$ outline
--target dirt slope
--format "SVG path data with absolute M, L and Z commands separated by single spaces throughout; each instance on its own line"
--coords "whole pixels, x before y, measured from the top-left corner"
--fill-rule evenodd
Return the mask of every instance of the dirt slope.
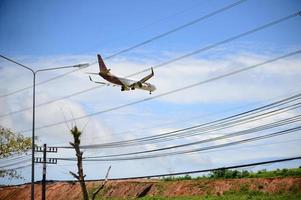
M 149 180 L 112 181 L 108 182 L 101 194 L 107 197 L 119 197 L 123 198 L 136 197 L 148 195 L 152 196 L 156 195 L 173 197 L 171 196 L 187 196 L 211 194 L 218 195 L 222 195 L 225 191 L 254 190 L 269 193 L 294 192 L 301 192 L 301 177 L 287 177 L 285 178 L 260 178 L 238 179 L 231 179 L 209 180 L 208 179 L 198 180 L 171 181 Z M 47 184 L 47 200 L 58 200 L 81 199 L 81 193 L 79 183 L 56 182 Z M 30 184 L 18 186 L 6 187 L 0 188 L 0 200 L 23 200 L 30 199 Z M 35 199 L 41 199 L 41 186 L 36 184 Z M 97 186 L 100 182 L 89 182 L 87 184 L 89 189 L 92 189 Z

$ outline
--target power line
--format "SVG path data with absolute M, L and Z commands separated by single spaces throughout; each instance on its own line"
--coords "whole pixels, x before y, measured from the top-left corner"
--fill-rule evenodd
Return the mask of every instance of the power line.
M 35 85 L 40 85 L 60 78 L 72 73 L 78 71 L 78 69 L 74 70 L 73 70 L 64 74 L 60 75 L 54 77 L 38 83 Z M 29 87 L 22 88 L 6 94 L 4 95 L 0 95 L 0 98 L 3 97 L 12 95 L 23 91 L 27 89 L 29 89 L 33 86 L 27 86 Z M 168 18 L 174 16 L 181 14 L 192 8 L 196 8 L 194 7 L 200 4 L 198 3 L 193 6 L 180 11 L 169 16 L 168 17 Z M 162 21 L 166 18 L 162 18 L 154 22 L 143 26 L 135 30 L 136 31 L 137 31 L 144 28 Z M 20 112 L 31 109 L 31 107 L 29 108 L 25 108 L 18 111 L 14 111 L 9 114 L 14 114 Z M 4 115 L 0 115 L 0 117 L 6 116 L 6 114 Z M 94 87 L 90 88 L 93 89 Z M 67 98 L 69 97 L 64 97 Z M 44 104 L 39 104 L 42 105 Z M 37 107 L 39 106 L 38 104 Z M 89 92 L 89 89 L 88 90 Z
M 167 150 L 180 148 L 194 145 L 201 144 L 209 142 L 213 142 L 217 141 L 231 138 L 239 136 L 242 136 L 262 131 L 267 130 L 281 126 L 282 126 L 297 122 L 300 122 L 300 114 L 299 116 L 289 119 L 283 120 L 276 122 L 257 127 L 244 130 L 228 134 L 212 138 L 210 138 L 194 142 L 171 146 L 160 148 L 149 150 L 140 151 L 128 153 L 125 153 L 117 154 L 100 156 L 96 156 L 84 157 L 88 159 L 93 158 L 105 158 L 116 157 L 134 155 L 156 152 L 161 151 L 165 151 Z
M 1 170 L 10 171 L 14 170 L 18 170 L 29 167 L 30 166 L 32 165 L 30 164 L 25 164 L 30 162 L 28 162 L 24 163 L 22 163 L 26 165 L 17 166 L 10 168 L 5 169 L 1 169 Z
M 124 35 L 128 36 L 126 35 L 132 34 L 140 30 L 153 25 L 161 22 L 164 21 L 169 18 L 173 18 L 178 15 L 182 14 L 188 11 L 189 10 L 194 9 L 200 6 L 201 5 L 205 4 L 207 2 L 202 1 L 201 3 L 200 1 L 195 4 L 179 11 L 170 15 L 166 16 L 149 23 L 150 24 L 143 25 L 140 27 L 131 31 L 132 32 L 128 32 Z
M 243 3 L 247 1 L 248 0 L 240 0 L 236 2 L 214 11 L 208 14 L 193 20 L 187 23 L 177 27 L 173 29 L 155 36 L 147 40 L 117 52 L 111 55 L 104 58 L 106 61 L 106 59 L 110 59 L 117 56 L 118 55 L 122 54 L 137 48 L 141 46 L 143 46 L 154 41 L 164 37 L 178 31 L 188 27 L 199 22 L 209 18 L 213 16 L 228 10 Z M 77 71 L 81 69 L 77 69 L 72 71 L 71 71 L 41 82 L 40 82 L 35 85 L 40 85 L 65 76 L 69 74 Z M 0 95 L 0 98 L 6 97 L 20 92 L 28 89 L 32 87 L 33 86 L 27 86 L 29 87 L 22 88 L 12 92 L 2 95 Z M 89 64 L 91 65 L 90 66 L 95 64 L 98 62 L 93 62 Z
M 80 69 L 76 69 L 71 71 L 70 71 L 66 73 L 56 76 L 52 78 L 48 79 L 47 80 L 36 83 L 36 86 L 38 86 L 48 82 L 51 82 L 52 81 L 68 75 L 69 74 L 70 74 L 77 71 L 82 70 Z M 32 85 L 22 88 L 16 90 L 3 95 L 0 95 L 0 98 L 8 97 L 9 96 L 19 93 L 28 89 L 32 88 Z M 1 115 L 0 117 L 2 117 Z
M 229 38 L 210 45 L 181 56 L 176 58 L 159 64 L 152 67 L 153 68 L 160 68 L 167 65 L 180 60 L 191 56 L 208 50 L 223 44 L 227 43 L 245 36 L 256 32 L 282 22 L 294 17 L 298 16 L 299 13 L 295 13 L 290 15 L 271 22 L 256 28 L 234 36 Z M 37 107 L 43 106 L 64 99 L 69 98 L 73 96 L 79 95 L 93 90 L 99 88 L 103 87 L 103 85 L 97 85 L 99 86 L 94 86 L 88 89 L 85 89 L 66 96 L 53 100 L 37 105 Z M 1 115 L 0 116 L 0 117 L 4 117 L 31 109 L 33 107 L 30 107 L 15 111 L 14 111 Z M 140 74 L 149 70 L 151 68 L 147 68 L 143 70 L 126 76 L 127 78 L 130 77 Z
M 7 167 L 14 166 L 19 164 L 23 164 L 25 162 L 30 162 L 31 160 L 31 158 L 25 158 L 16 162 L 10 163 L 3 165 L 0 166 L 0 169 L 3 169 Z
M 182 138 L 190 137 L 195 136 L 201 134 L 209 133 L 214 131 L 218 131 L 233 127 L 247 123 L 257 121 L 274 115 L 276 114 L 266 115 L 270 113 L 266 113 L 259 116 L 261 116 L 262 117 L 256 116 L 252 117 L 254 116 L 248 118 L 243 121 L 242 120 L 238 121 L 228 122 L 229 123 L 221 122 L 216 124 L 212 124 L 209 126 L 205 125 L 205 126 L 202 124 L 195 127 L 190 127 L 165 133 L 139 138 L 134 139 L 108 143 L 89 145 L 83 145 L 82 147 L 83 149 L 98 148 L 111 148 L 131 146 L 141 145 L 146 143 L 148 144 L 152 143 L 164 142 Z M 64 146 L 66 147 L 60 147 L 63 148 L 71 148 L 68 146 Z M 298 109 L 300 106 L 299 104 Z M 278 114 L 280 113 L 275 113 Z
M 208 18 L 225 11 L 241 4 L 247 1 L 245 0 L 241 0 L 234 3 L 233 3 L 206 15 L 196 19 L 190 22 L 175 28 L 171 30 L 164 33 L 160 34 L 145 41 L 132 46 L 116 53 L 106 58 L 111 58 L 126 52 L 154 41 L 158 39 L 166 36 L 170 34 L 178 31 L 192 25 L 197 23 Z
M 138 152 L 141 153 L 145 153 L 159 151 L 172 149 L 184 147 L 199 144 L 216 141 L 220 140 L 227 139 L 239 136 L 243 136 L 248 134 L 255 133 L 282 126 L 286 126 L 286 125 L 298 122 L 300 122 L 300 116 L 296 116 L 289 119 L 281 120 L 273 123 L 267 124 L 244 130 L 235 132 L 212 138 L 210 137 L 207 139 L 205 139 L 188 143 L 160 148 L 151 150 L 143 151 Z M 204 134 L 204 132 L 200 131 L 193 134 L 196 135 Z M 124 153 L 122 154 L 117 154 L 119 155 L 117 156 L 129 154 L 128 153 Z M 214 133 L 213 130 L 211 131 L 207 131 L 207 133 Z M 140 144 L 134 144 L 130 147 L 137 145 L 142 145 Z M 110 157 L 108 156 L 101 156 L 102 157 Z M 116 149 L 119 146 L 115 146 Z M 137 155 L 137 152 L 133 153 Z M 95 158 L 100 156 L 95 156 L 94 155 Z M 186 138 L 185 136 L 181 136 Z
M 21 160 L 25 158 L 26 157 L 27 157 L 31 156 L 31 152 L 30 154 L 20 155 L 16 155 L 18 156 L 12 155 L 10 156 L 5 158 L 1 158 L 0 163 L 0 164 L 4 163 L 8 163 L 8 162 Z
M 241 150 L 241 149 L 250 148 L 257 147 L 255 148 L 262 146 L 269 146 L 277 144 L 283 144 L 288 143 L 297 142 L 301 141 L 301 138 L 297 139 L 289 140 L 277 142 L 271 142 L 264 144 L 251 145 L 239 147 L 233 148 L 219 149 L 213 150 L 209 150 L 205 152 L 208 153 L 217 152 L 224 151 L 222 152 L 226 151 Z
M 188 127 L 176 130 L 163 133 L 157 134 L 151 136 L 147 136 L 134 139 L 120 141 L 103 143 L 102 144 L 82 145 L 81 146 L 82 149 L 98 148 L 106 148 L 130 146 L 143 144 L 146 142 L 155 141 L 159 142 L 166 141 L 166 139 L 177 139 L 185 137 L 198 135 L 198 133 L 200 130 L 203 134 L 214 131 L 222 130 L 247 123 L 264 119 L 265 118 L 280 114 L 289 110 L 299 108 L 301 103 L 297 103 L 273 110 L 269 110 L 299 100 L 301 99 L 301 94 L 298 95 L 296 95 L 260 107 L 237 114 L 220 119 Z M 72 148 L 69 146 L 57 146 L 57 148 Z M 268 111 L 269 112 L 261 113 L 264 111 Z
M 294 157 L 283 158 L 281 159 L 270 160 L 259 162 L 254 162 L 245 164 L 233 165 L 220 167 L 207 169 L 188 171 L 172 173 L 159 174 L 142 176 L 127 177 L 111 178 L 109 179 L 112 180 L 123 180 L 140 179 L 144 179 L 157 178 L 161 177 L 174 176 L 190 174 L 195 174 L 199 173 L 208 172 L 219 170 L 233 169 L 242 168 L 253 166 L 263 165 L 277 163 L 286 162 L 290 161 L 297 160 L 301 159 L 301 156 L 296 156 Z M 73 180 L 55 180 L 51 179 L 53 180 L 48 180 L 48 182 L 77 182 L 79 181 Z M 85 180 L 89 182 L 94 181 L 102 181 L 105 179 L 92 179 L 88 180 Z
M 236 111 L 247 107 L 253 106 L 263 105 L 263 103 L 257 103 L 249 103 L 225 109 L 222 109 L 215 112 L 205 113 L 204 113 L 187 118 L 182 118 L 179 120 L 175 120 L 161 123 L 154 125 L 143 125 L 143 127 L 128 129 L 130 130 L 125 130 L 114 132 L 114 136 L 121 135 L 123 135 L 127 133 L 136 133 L 146 130 L 151 130 L 155 128 L 156 130 L 161 127 L 166 127 L 167 125 L 178 124 L 181 122 L 181 124 L 185 123 L 190 122 L 193 120 L 203 118 L 201 119 L 206 118 L 210 116 L 215 116 L 218 114 L 224 114 L 230 112 Z M 68 146 L 64 143 L 55 143 L 51 145 L 54 146 L 59 147 Z M 283 95 L 275 97 L 266 100 L 269 101 L 279 99 L 279 97 L 283 98 L 285 96 Z M 93 140 L 100 137 L 100 136 L 92 136 L 88 138 Z M 101 135 L 102 140 L 104 138 L 112 137 L 110 136 L 102 136 Z M 288 94 L 290 94 L 290 95 L 298 93 L 295 91 Z M 81 145 L 81 147 L 88 145 L 89 144 L 83 144 L 85 145 Z M 105 142 L 107 143 L 111 143 L 114 141 L 109 141 L 111 142 Z M 291 108 L 294 109 L 296 108 Z
M 272 142 L 261 144 L 252 145 L 237 147 L 219 149 L 211 150 L 206 151 L 206 153 L 210 153 L 224 151 L 222 152 L 227 151 L 239 150 L 243 149 L 254 148 L 254 147 L 256 148 L 264 146 L 264 147 L 278 144 L 284 144 L 288 143 L 299 142 L 301 139 L 301 138 L 297 138 L 299 139 L 286 140 L 277 142 Z M 63 165 L 59 165 L 62 166 L 74 166 L 74 164 L 61 164 Z M 94 164 L 96 163 L 89 162 L 87 163 L 84 164 L 86 165 Z
M 186 154 L 191 153 L 201 152 L 213 149 L 231 146 L 250 142 L 257 141 L 282 135 L 283 135 L 299 131 L 301 130 L 301 126 L 297 126 L 297 127 L 292 128 L 272 133 L 264 135 L 236 141 L 232 142 L 225 143 L 217 145 L 214 145 L 206 147 L 197 148 L 178 151 L 163 153 L 154 154 L 138 156 L 126 156 L 118 158 L 110 157 L 111 158 L 95 159 L 89 159 L 83 158 L 84 161 L 119 161 L 132 160 L 147 159 L 152 158 L 169 156 Z M 56 158 L 59 160 L 72 161 L 76 161 L 76 159 L 74 158 Z
M 154 152 L 180 148 L 194 145 L 217 141 L 231 138 L 239 136 L 242 136 L 267 130 L 272 129 L 279 127 L 288 125 L 293 123 L 300 122 L 301 116 L 301 115 L 298 115 L 293 117 L 285 119 L 259 126 L 243 130 L 234 132 L 229 134 L 226 134 L 212 138 L 205 139 L 188 143 L 183 144 L 164 147 L 150 150 L 138 151 L 130 153 L 125 153 L 109 155 L 95 156 L 87 156 L 84 158 L 99 158 L 116 157 L 132 155 L 142 154 Z M 201 133 L 198 134 L 202 134 L 202 131 Z
M 286 158 L 274 160 L 265 161 L 261 162 L 255 162 L 246 164 L 234 165 L 226 167 L 213 168 L 209 169 L 200 170 L 190 171 L 180 172 L 174 173 L 162 174 L 143 176 L 132 177 L 122 178 L 113 178 L 109 180 L 122 180 L 137 179 L 152 178 L 168 176 L 174 176 L 181 175 L 198 173 L 215 171 L 216 170 L 220 170 L 231 169 L 248 167 L 253 166 L 269 164 L 275 163 L 284 162 L 301 159 L 301 156 L 295 156 L 297 157 Z M 89 181 L 95 181 L 104 180 L 102 179 L 99 179 L 95 180 L 86 180 Z
M 71 122 L 75 120 L 80 120 L 89 117 L 95 116 L 104 113 L 109 112 L 137 104 L 151 100 L 161 97 L 165 96 L 195 87 L 204 84 L 228 77 L 239 73 L 253 69 L 257 67 L 277 61 L 281 59 L 295 55 L 301 53 L 301 50 L 299 50 L 268 60 L 264 62 L 247 67 L 237 70 L 218 76 L 202 81 L 196 82 L 198 83 L 191 84 L 181 88 L 176 89 L 159 94 L 155 96 L 150 97 L 133 102 L 104 110 L 92 113 L 64 121 L 54 123 L 42 126 L 36 128 L 36 130 L 55 126 L 66 123 Z M 30 129 L 28 130 L 18 131 L 20 132 L 26 132 L 32 130 Z
M 54 103 L 61 100 L 69 98 L 73 96 L 76 96 L 82 94 L 82 91 L 78 91 L 80 92 L 76 92 L 66 96 L 64 96 L 60 98 L 52 100 L 42 103 L 36 105 L 36 108 L 53 103 Z M 22 112 L 27 111 L 32 109 L 32 107 L 26 107 L 28 108 L 24 108 L 19 110 L 14 111 L 4 114 L 0 115 L 0 118 L 6 117 L 12 115 Z M 98 86 L 94 86 L 88 89 L 85 89 L 85 92 L 88 92 L 98 88 L 102 87 L 102 85 L 96 85 Z
M 196 50 L 184 55 L 171 60 L 157 65 L 152 67 L 153 69 L 158 68 L 172 63 L 191 56 L 207 50 L 211 49 L 215 47 L 232 41 L 240 38 L 254 33 L 267 28 L 275 25 L 288 20 L 295 17 L 299 16 L 301 11 L 300 12 L 294 13 L 285 17 L 281 18 L 266 24 L 237 35 L 210 45 Z M 146 69 L 131 75 L 132 76 L 148 71 L 151 68 L 148 68 Z
M 274 163 L 281 162 L 285 162 L 298 159 L 301 159 L 301 157 L 291 157 L 293 158 L 288 158 L 275 160 L 260 162 L 245 164 L 241 165 L 237 165 L 226 167 L 217 168 L 201 170 L 197 171 L 191 171 L 181 172 L 170 174 L 151 175 L 149 176 L 130 177 L 124 178 L 114 178 L 109 180 L 112 180 L 135 179 L 146 178 L 150 178 L 166 176 L 180 175 L 185 174 L 189 174 L 205 172 L 214 171 L 212 170 L 226 169 L 243 168 L 251 166 L 261 165 Z M 69 180 L 58 180 L 54 182 L 58 182 L 62 181 L 65 182 Z M 268 144 L 264 144 L 264 146 L 274 144 L 276 143 L 270 143 Z M 206 152 L 220 151 L 222 150 L 214 150 L 212 151 L 208 151 Z M 234 148 L 230 149 L 224 149 L 227 150 L 234 150 Z M 65 166 L 73 166 L 71 165 L 62 165 Z M 257 146 L 253 146 L 253 147 L 257 147 L 260 145 L 255 145 Z M 288 141 L 285 142 L 292 142 L 292 140 Z M 283 142 L 279 142 L 276 144 L 281 143 L 285 143 Z M 90 161 L 89 163 L 85 163 L 88 164 L 92 164 Z M 87 180 L 90 181 L 97 181 L 95 180 Z M 72 181 L 68 181 L 70 182 L 74 182 L 73 179 Z

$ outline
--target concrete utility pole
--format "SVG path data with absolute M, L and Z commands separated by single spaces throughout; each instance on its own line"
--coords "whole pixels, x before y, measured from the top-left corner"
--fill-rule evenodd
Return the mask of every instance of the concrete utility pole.
M 43 153 L 43 170 L 42 174 L 43 172 L 42 179 L 42 200 L 45 200 L 46 198 L 46 144 L 44 144 Z
M 57 164 L 57 159 L 55 158 L 46 158 L 47 155 L 45 154 L 50 153 L 57 153 L 57 148 L 55 147 L 48 147 L 48 149 L 46 144 L 44 144 L 43 146 L 43 150 L 41 147 L 37 147 L 35 151 L 36 152 L 43 152 L 43 158 L 38 158 L 40 157 L 35 158 L 35 162 L 37 163 L 41 163 L 43 164 L 42 179 L 42 200 L 45 200 L 46 198 L 46 164 Z

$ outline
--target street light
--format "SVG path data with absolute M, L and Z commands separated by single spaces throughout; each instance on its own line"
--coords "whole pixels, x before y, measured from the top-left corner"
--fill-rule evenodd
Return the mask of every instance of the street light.
M 31 68 L 24 65 L 13 60 L 2 55 L 0 55 L 0 57 L 1 57 L 24 68 L 32 72 L 33 76 L 33 104 L 32 123 L 32 157 L 31 182 L 31 200 L 34 200 L 34 170 L 35 172 L 34 165 L 34 160 L 35 136 L 35 90 L 36 80 L 36 76 L 38 72 L 48 71 L 55 70 L 70 68 L 85 68 L 89 66 L 91 64 L 87 63 L 74 65 L 68 66 L 51 68 L 47 68 L 36 70 L 31 69 Z

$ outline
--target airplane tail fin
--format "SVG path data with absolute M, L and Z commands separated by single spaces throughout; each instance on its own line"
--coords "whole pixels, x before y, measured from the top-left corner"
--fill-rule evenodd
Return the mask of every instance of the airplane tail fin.
M 97 57 L 98 57 L 99 69 L 101 73 L 107 73 L 111 70 L 109 68 L 108 70 L 101 56 L 98 54 Z

